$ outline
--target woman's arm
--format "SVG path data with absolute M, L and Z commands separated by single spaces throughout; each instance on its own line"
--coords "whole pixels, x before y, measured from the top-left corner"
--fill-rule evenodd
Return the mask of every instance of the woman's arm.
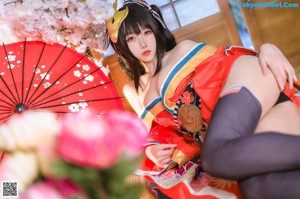
M 127 100 L 137 114 L 140 114 L 143 108 L 140 103 L 138 99 L 138 96 L 133 84 L 133 82 L 131 81 L 124 85 L 123 90 L 123 92 Z
M 156 165 L 161 168 L 164 168 L 170 163 L 173 152 L 177 145 L 175 144 L 153 144 L 155 145 L 150 145 L 146 147 L 145 152 L 146 156 Z M 143 109 L 143 108 L 140 102 L 139 102 L 137 93 L 132 82 L 130 82 L 123 86 L 123 92 L 126 98 L 134 110 L 137 114 L 140 114 Z

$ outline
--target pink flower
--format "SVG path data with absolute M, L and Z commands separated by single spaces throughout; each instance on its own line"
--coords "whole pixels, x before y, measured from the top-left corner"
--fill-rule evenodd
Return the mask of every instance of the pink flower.
M 62 122 L 62 131 L 58 137 L 58 145 L 57 143 L 58 154 L 67 161 L 72 162 L 81 166 L 86 166 L 100 168 L 106 168 L 117 162 L 124 149 L 131 157 L 137 155 L 141 150 L 141 144 L 145 141 L 147 134 L 147 130 L 140 119 L 134 114 L 122 111 L 112 111 L 104 115 L 99 116 L 92 112 L 81 112 L 68 115 Z
M 46 179 L 48 180 L 41 181 L 34 184 L 23 194 L 20 197 L 20 199 L 32 199 L 36 198 L 41 199 L 63 199 L 75 197 L 79 199 L 87 199 L 87 197 L 83 194 L 79 188 L 78 188 L 68 180 L 58 180 Z
M 44 182 L 39 182 L 35 184 L 34 184 L 29 188 L 25 194 L 21 195 L 20 199 L 31 199 L 35 198 L 44 199 L 64 199 L 62 195 L 50 185 Z
M 148 132 L 145 126 L 139 118 L 134 114 L 129 112 L 121 111 L 111 111 L 106 115 L 102 118 L 105 119 L 107 123 L 111 126 L 111 132 L 106 137 L 111 140 L 116 140 L 113 144 L 117 145 L 123 149 L 125 153 L 130 155 L 134 157 L 138 154 L 140 154 L 143 149 L 142 144 L 146 142 L 146 137 L 147 139 Z
M 59 192 L 63 197 L 64 198 L 72 198 L 72 195 L 74 198 L 81 199 L 87 199 L 87 198 L 83 191 L 73 183 L 70 181 L 66 179 L 60 179 L 62 180 L 54 179 L 47 179 L 46 182 L 47 183 L 57 190 L 59 191 Z

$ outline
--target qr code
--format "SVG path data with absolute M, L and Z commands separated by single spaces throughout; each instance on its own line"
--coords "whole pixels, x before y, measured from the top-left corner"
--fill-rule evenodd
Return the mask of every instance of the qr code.
M 5 197 L 18 197 L 18 183 L 16 182 L 2 181 L 2 196 Z

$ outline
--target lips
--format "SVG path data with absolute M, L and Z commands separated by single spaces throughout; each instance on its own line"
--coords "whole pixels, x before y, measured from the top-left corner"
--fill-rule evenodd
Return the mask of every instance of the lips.
M 146 56 L 150 55 L 151 51 L 149 50 L 145 51 L 141 54 L 145 56 Z

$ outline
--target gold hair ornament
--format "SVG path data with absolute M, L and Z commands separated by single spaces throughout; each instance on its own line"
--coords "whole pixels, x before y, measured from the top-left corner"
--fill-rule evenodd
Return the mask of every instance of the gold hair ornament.
M 115 1 L 114 6 L 115 12 L 114 16 L 110 19 L 106 21 L 106 25 L 109 37 L 113 43 L 117 43 L 118 36 L 118 32 L 121 25 L 124 20 L 127 16 L 129 11 L 128 7 L 121 11 L 117 11 L 117 1 Z M 155 19 L 161 24 L 164 29 L 167 29 L 167 27 L 163 20 L 157 12 L 151 8 L 151 7 L 146 1 L 142 0 L 125 0 L 123 6 L 125 6 L 131 4 L 136 4 L 145 8 L 148 9 L 148 10 Z
M 117 43 L 119 29 L 122 23 L 127 16 L 129 11 L 128 7 L 127 6 L 124 10 L 118 11 L 116 9 L 116 2 L 114 6 L 116 11 L 115 12 L 113 17 L 106 21 L 106 25 L 108 33 L 108 34 L 110 38 L 113 43 Z

